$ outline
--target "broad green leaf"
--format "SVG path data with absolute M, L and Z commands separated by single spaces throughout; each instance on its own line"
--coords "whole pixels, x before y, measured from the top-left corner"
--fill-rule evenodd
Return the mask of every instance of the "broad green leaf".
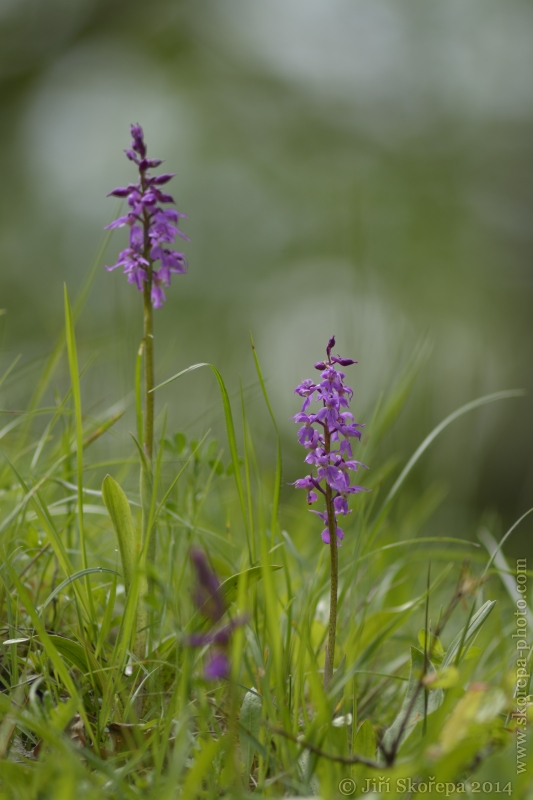
M 438 688 L 447 689 L 454 687 L 459 683 L 460 674 L 458 669 L 452 665 L 427 676 L 424 682 L 424 686 L 429 689 L 433 690 Z
M 76 641 L 56 634 L 49 634 L 49 637 L 56 649 L 64 658 L 83 673 L 87 675 L 92 673 L 99 687 L 103 691 L 104 686 L 102 676 L 102 669 L 100 664 L 92 651 Z
M 473 616 L 468 625 L 467 630 L 463 629 L 455 638 L 447 651 L 442 663 L 443 668 L 448 666 L 453 662 L 461 647 L 461 653 L 459 663 L 464 658 L 468 648 L 475 638 L 480 629 L 496 604 L 496 601 L 487 601 Z
M 429 652 L 433 661 L 438 664 L 441 662 L 444 656 L 444 648 L 439 638 L 430 632 L 423 629 L 418 632 L 418 640 L 421 647 L 424 652 Z
M 393 750 L 397 751 L 412 732 L 417 723 L 423 719 L 425 714 L 430 715 L 440 706 L 444 698 L 444 693 L 442 689 L 437 689 L 429 693 L 427 697 L 427 707 L 425 693 L 420 684 L 420 680 L 424 667 L 424 653 L 412 646 L 411 651 L 411 669 L 406 693 L 400 711 L 391 725 L 385 733 L 382 742 L 383 749 L 387 752 Z M 434 672 L 433 664 L 429 663 L 428 673 Z
M 249 776 L 256 747 L 253 740 L 258 740 L 260 729 L 262 709 L 262 700 L 257 693 L 248 691 L 245 695 L 241 708 L 240 715 L 240 744 L 242 760 L 244 765 L 244 775 Z
M 446 753 L 460 746 L 464 746 L 465 739 L 476 740 L 476 748 L 484 744 L 483 739 L 490 736 L 490 722 L 502 712 L 507 704 L 505 695 L 500 688 L 491 688 L 483 684 L 472 685 L 459 701 L 446 721 L 440 735 L 440 745 Z
M 139 553 L 139 544 L 129 503 L 120 485 L 108 474 L 104 479 L 102 486 L 102 496 L 112 522 L 119 548 L 124 578 L 125 590 L 129 592 L 136 567 Z
M 360 727 L 355 738 L 353 749 L 354 754 L 361 756 L 368 759 L 374 759 L 376 755 L 376 735 L 373 727 L 370 721 L 367 719 Z
M 238 573 L 232 576 L 231 576 L 222 583 L 220 588 L 228 605 L 236 600 L 239 581 L 242 573 Z M 247 586 L 250 587 L 251 584 L 260 580 L 262 576 L 262 567 L 256 566 L 244 571 Z M 275 571 L 282 569 L 282 565 L 269 565 L 270 570 Z
M 87 674 L 90 670 L 89 662 L 85 648 L 78 642 L 68 638 L 54 634 L 49 634 L 49 638 L 53 643 L 57 651 L 71 664 L 79 669 L 82 673 Z

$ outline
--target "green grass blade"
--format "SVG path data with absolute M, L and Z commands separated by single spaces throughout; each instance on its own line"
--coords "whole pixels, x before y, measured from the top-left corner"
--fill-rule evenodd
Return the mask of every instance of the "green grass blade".
M 431 352 L 431 347 L 427 341 L 423 341 L 415 350 L 405 370 L 395 385 L 391 394 L 379 414 L 375 413 L 376 421 L 371 423 L 370 428 L 373 448 L 378 443 L 386 432 L 392 425 L 405 405 L 418 374 L 420 370 L 427 360 Z
M 433 430 L 424 440 L 417 449 L 404 468 L 388 494 L 384 502 L 383 509 L 389 504 L 397 492 L 407 476 L 420 457 L 435 439 L 449 424 L 469 411 L 495 401 L 516 397 L 521 397 L 525 395 L 525 390 L 505 390 L 479 398 L 462 406 L 447 417 L 438 425 Z
M 71 698 L 75 699 L 79 712 L 85 724 L 87 730 L 95 746 L 94 734 L 88 720 L 82 701 L 75 684 L 71 677 L 69 672 L 62 660 L 57 649 L 47 631 L 30 597 L 15 571 L 8 563 L 7 567 L 10 578 L 15 586 L 20 599 L 31 619 L 32 623 L 49 658 L 53 665 L 56 672 L 61 679 Z
M 167 491 L 166 491 L 155 512 L 154 519 L 154 525 L 161 513 L 169 496 L 187 467 L 194 456 L 200 449 L 208 435 L 207 432 L 198 443 L 196 447 L 192 450 L 184 464 L 171 483 Z
M 487 601 L 472 617 L 467 625 L 455 638 L 448 649 L 442 663 L 443 669 L 450 665 L 456 656 L 463 655 L 468 647 L 473 642 L 482 626 L 496 604 L 496 601 Z
M 431 543 L 442 542 L 451 543 L 462 546 L 469 546 L 479 548 L 477 543 L 451 537 L 420 537 L 391 543 L 385 545 L 372 551 L 365 553 L 358 557 L 357 562 L 359 562 L 388 550 L 414 544 Z M 342 572 L 351 568 L 352 565 L 348 565 L 342 569 Z
M 221 737 L 217 740 L 213 739 L 207 742 L 204 741 L 187 775 L 182 788 L 182 796 L 185 798 L 196 798 L 200 789 L 204 779 L 211 767 L 214 759 L 223 743 L 226 743 L 226 737 Z
M 282 462 L 281 439 L 277 423 L 274 415 L 266 388 L 255 346 L 252 336 L 250 336 L 253 355 L 256 369 L 263 395 L 266 404 L 276 433 L 277 448 L 276 453 L 276 467 L 274 485 L 274 490 L 272 508 L 271 535 L 273 538 L 277 525 L 282 475 Z
M 50 383 L 52 377 L 62 356 L 66 341 L 64 332 L 62 331 L 58 338 L 55 346 L 46 363 L 43 371 L 32 396 L 28 409 L 31 412 L 36 409 Z M 109 230 L 103 237 L 88 271 L 87 276 L 77 296 L 73 306 L 72 313 L 73 321 L 76 322 L 81 312 L 93 283 L 101 266 L 102 259 L 111 237 L 113 231 Z M 27 432 L 26 425 L 23 434 Z
M 50 515 L 46 511 L 46 506 L 41 507 L 40 503 L 41 499 L 37 490 L 36 495 L 30 496 L 31 504 L 45 532 L 60 566 L 67 578 L 75 572 L 73 568 L 66 550 L 56 530 Z M 15 475 L 21 486 L 26 493 L 30 494 L 28 487 L 14 466 L 3 452 L 0 452 Z M 79 600 L 86 611 L 89 609 L 87 597 L 77 585 L 76 590 Z
M 157 386 L 151 391 L 155 391 L 167 385 L 183 375 L 193 371 L 202 367 L 209 367 L 213 372 L 217 380 L 221 393 L 223 404 L 226 427 L 235 480 L 242 514 L 246 530 L 248 529 L 248 522 L 244 490 L 241 475 L 235 432 L 229 396 L 221 374 L 215 366 L 211 364 L 202 362 L 191 366 L 173 376 Z
M 22 354 L 18 354 L 12 362 L 1 377 L 0 380 L 0 387 L 1 387 L 12 371 L 20 359 Z
M 4 532 L 11 523 L 21 512 L 32 499 L 38 494 L 39 490 L 51 477 L 65 459 L 63 457 L 51 467 L 39 481 L 29 490 L 26 493 L 22 499 L 2 522 L 0 525 L 0 535 Z M 11 463 L 0 449 L 0 453 L 9 464 Z
M 64 288 L 64 301 L 65 309 L 67 349 L 75 413 L 77 454 L 77 477 L 78 499 L 78 519 L 81 555 L 83 569 L 87 569 L 87 557 L 84 531 L 83 510 L 83 435 L 81 401 L 77 352 L 72 315 L 69 301 L 67 288 L 65 283 Z M 90 585 L 87 577 L 87 590 L 90 597 Z
M 492 564 L 496 556 L 500 551 L 506 541 L 512 533 L 518 526 L 529 514 L 533 512 L 533 508 L 531 508 L 523 514 L 511 527 L 502 538 L 498 544 L 493 552 L 485 569 L 484 576 L 488 571 Z
M 249 435 L 244 398 L 244 394 L 241 381 L 241 405 L 243 425 L 243 442 L 244 464 L 244 472 L 246 489 L 246 493 L 248 504 L 248 518 L 247 539 L 249 563 L 252 564 L 256 561 L 255 532 L 255 526 L 253 508 L 253 498 L 251 482 L 250 461 L 250 448 Z
M 99 573 L 107 573 L 115 575 L 119 575 L 116 571 L 108 568 L 100 567 L 90 568 L 78 572 L 70 576 L 57 586 L 47 598 L 40 608 L 41 614 L 43 613 L 46 608 L 60 593 L 64 588 L 72 583 L 76 580 L 88 574 Z

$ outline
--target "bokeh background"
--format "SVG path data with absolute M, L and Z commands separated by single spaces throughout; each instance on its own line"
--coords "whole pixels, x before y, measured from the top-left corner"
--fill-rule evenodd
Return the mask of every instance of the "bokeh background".
M 533 503 L 532 347 L 533 7 L 527 0 L 435 0 L 150 0 L 1 0 L 0 5 L 0 286 L 2 370 L 20 353 L 21 361 L 1 390 L 0 406 L 10 409 L 22 404 L 62 326 L 62 283 L 76 296 L 117 204 L 106 192 L 135 178 L 125 155 L 131 121 L 143 124 L 151 155 L 165 158 L 165 167 L 177 173 L 172 189 L 187 220 L 189 275 L 176 276 L 165 307 L 156 313 L 157 381 L 201 360 L 217 365 L 237 402 L 241 379 L 262 457 L 271 457 L 272 436 L 253 369 L 248 336 L 253 333 L 285 444 L 285 482 L 304 474 L 291 416 L 299 407 L 291 391 L 321 356 L 329 335 L 336 333 L 339 353 L 359 359 L 351 376 L 357 420 L 369 421 L 381 392 L 387 394 L 420 346 L 429 353 L 406 406 L 383 447 L 404 462 L 432 427 L 459 405 L 496 390 L 524 387 L 530 394 L 475 411 L 454 424 L 424 457 L 409 483 L 413 495 L 437 481 L 447 492 L 438 520 L 440 533 L 473 535 L 483 519 L 499 534 Z M 110 274 L 101 268 L 78 326 L 83 363 L 94 358 L 82 382 L 87 412 L 96 415 L 131 394 L 135 355 L 141 335 L 141 297 L 118 271 Z M 158 404 L 168 403 L 170 427 L 224 433 L 218 391 L 212 376 L 199 370 L 162 391 Z M 131 407 L 109 445 L 126 451 L 134 425 Z M 507 552 L 531 552 L 531 524 L 524 522 Z M 124 244 L 124 231 L 115 233 L 103 261 L 110 265 Z M 56 389 L 66 389 L 66 373 L 57 376 Z

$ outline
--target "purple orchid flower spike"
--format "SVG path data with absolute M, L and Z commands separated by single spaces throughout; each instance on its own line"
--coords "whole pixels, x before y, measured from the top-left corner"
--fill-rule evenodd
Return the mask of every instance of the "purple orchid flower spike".
M 354 459 L 350 439 L 361 439 L 360 424 L 355 422 L 348 407 L 354 392 L 344 382 L 345 374 L 335 366 L 345 367 L 358 363 L 354 360 L 331 355 L 336 343 L 334 335 L 328 341 L 326 349 L 327 360 L 317 362 L 314 366 L 320 373 L 320 380 L 306 379 L 296 387 L 295 393 L 304 399 L 301 411 L 294 416 L 295 423 L 302 424 L 298 432 L 298 440 L 307 451 L 305 462 L 311 466 L 311 471 L 306 477 L 296 480 L 293 485 L 307 490 L 307 503 L 312 506 L 322 495 L 325 500 L 325 511 L 311 510 L 325 523 L 321 535 L 322 541 L 330 547 L 331 559 L 330 615 L 324 672 L 324 683 L 326 690 L 333 674 L 335 652 L 338 591 L 338 549 L 344 538 L 344 532 L 337 522 L 337 517 L 349 515 L 348 499 L 352 495 L 369 489 L 351 484 L 351 473 L 366 465 Z M 314 400 L 319 404 L 319 409 L 313 412 L 311 405 Z
M 361 438 L 360 424 L 353 421 L 353 416 L 349 410 L 349 402 L 353 395 L 352 389 L 344 384 L 345 374 L 337 369 L 336 364 L 344 367 L 356 364 L 354 360 L 332 355 L 332 351 L 335 346 L 335 337 L 331 336 L 326 348 L 327 360 L 315 363 L 314 367 L 322 373 L 317 383 L 308 378 L 296 387 L 295 393 L 303 398 L 302 410 L 293 417 L 296 423 L 303 423 L 298 432 L 298 441 L 309 451 L 304 461 L 313 467 L 315 472 L 295 481 L 293 485 L 307 490 L 308 503 L 312 504 L 318 500 L 318 492 L 325 496 L 330 492 L 334 521 L 330 525 L 327 508 L 324 513 L 318 512 L 327 526 L 322 533 L 322 541 L 330 543 L 330 531 L 334 523 L 337 545 L 341 544 L 344 534 L 337 524 L 336 517 L 350 513 L 347 502 L 350 495 L 369 490 L 350 483 L 350 473 L 365 465 L 353 459 L 350 438 Z M 313 399 L 321 405 L 316 412 L 309 411 Z M 338 448 L 331 446 L 338 443 Z
M 173 197 L 159 189 L 174 177 L 173 172 L 151 177 L 148 171 L 162 164 L 161 159 L 148 159 L 143 130 L 140 125 L 131 125 L 132 146 L 125 151 L 128 158 L 136 164 L 139 172 L 139 179 L 137 183 L 115 189 L 107 195 L 128 199 L 129 212 L 105 227 L 111 229 L 129 226 L 129 246 L 119 254 L 117 261 L 114 265 L 105 267 L 110 271 L 122 266 L 129 283 L 135 284 L 140 292 L 147 283 L 153 308 L 160 308 L 166 300 L 165 291 L 170 285 L 172 274 L 184 274 L 187 270 L 187 262 L 184 254 L 168 247 L 178 235 L 189 242 L 188 238 L 179 228 L 179 219 L 187 216 L 172 208 L 162 208 L 162 205 L 175 203 Z
M 192 634 L 185 638 L 185 644 L 192 647 L 201 647 L 208 646 L 212 647 L 204 673 L 205 679 L 209 681 L 222 678 L 228 678 L 231 670 L 228 652 L 230 648 L 232 634 L 235 629 L 246 623 L 248 618 L 244 615 L 231 620 L 221 627 L 217 625 L 228 609 L 218 578 L 209 565 L 206 555 L 202 550 L 195 548 L 191 550 L 190 556 L 196 572 L 197 582 L 193 595 L 195 603 L 210 625 L 209 629 L 204 632 Z

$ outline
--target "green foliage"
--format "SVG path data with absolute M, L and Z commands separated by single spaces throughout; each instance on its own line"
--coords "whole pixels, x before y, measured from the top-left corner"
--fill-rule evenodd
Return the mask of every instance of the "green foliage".
M 140 539 L 136 531 L 129 503 L 119 484 L 109 475 L 105 476 L 102 486 L 102 497 L 111 519 L 117 540 L 121 559 L 126 593 L 129 592 L 137 566 L 140 553 Z
M 443 491 L 432 486 L 422 498 L 410 498 L 403 478 L 437 434 L 458 416 L 508 392 L 473 402 L 446 419 L 423 443 L 402 471 L 391 453 L 366 478 L 370 494 L 356 498 L 340 557 L 338 652 L 333 679 L 325 692 L 323 678 L 328 596 L 328 553 L 299 498 L 283 500 L 281 442 L 255 347 L 253 357 L 268 423 L 276 442 L 274 464 L 259 464 L 242 394 L 242 432 L 221 373 L 211 366 L 221 394 L 228 444 L 182 431 L 166 431 L 164 421 L 148 485 L 140 492 L 136 475 L 144 457 L 140 438 L 132 440 L 129 458 L 115 460 L 113 471 L 91 454 L 118 418 L 114 408 L 92 420 L 84 412 L 74 329 L 75 314 L 65 292 L 66 332 L 57 353 L 67 350 L 70 387 L 52 406 L 40 406 L 60 358 L 48 362 L 27 414 L 4 434 L 4 466 L 1 473 L 0 669 L 0 798 L 174 798 L 340 796 L 340 782 L 353 781 L 360 787 L 383 776 L 395 788 L 407 779 L 471 785 L 473 780 L 512 781 L 515 797 L 527 797 L 527 774 L 516 774 L 516 731 L 512 677 L 514 658 L 512 603 L 506 579 L 509 567 L 491 536 L 484 535 L 488 556 L 466 531 L 435 532 L 432 518 Z M 187 647 L 188 635 L 205 630 L 205 614 L 194 607 L 188 553 L 191 543 L 204 548 L 219 576 L 229 619 L 246 614 L 247 622 L 233 636 L 231 680 L 208 683 L 203 678 L 204 649 Z M 386 452 L 387 434 L 410 392 L 420 359 L 415 359 L 388 398 L 378 405 L 362 447 L 367 462 L 378 439 Z M 158 543 L 155 566 L 146 558 L 151 536 Z M 174 376 L 184 379 L 199 364 Z

